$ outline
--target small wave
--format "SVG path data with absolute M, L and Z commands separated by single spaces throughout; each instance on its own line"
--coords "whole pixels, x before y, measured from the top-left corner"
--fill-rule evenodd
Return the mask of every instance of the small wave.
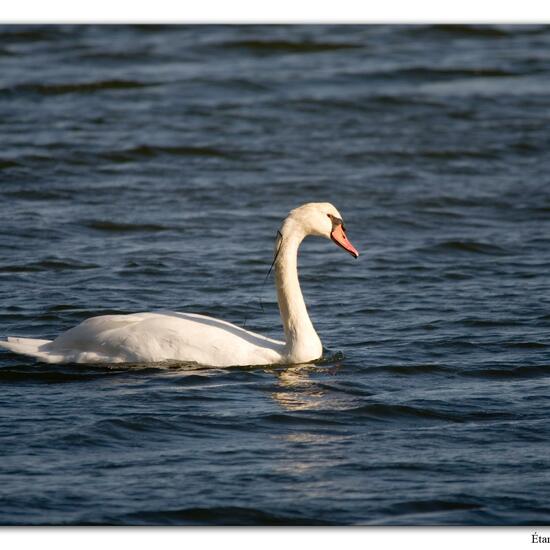
M 34 26 L 27 28 L 22 28 L 18 26 L 4 26 L 0 32 L 0 40 L 8 42 L 30 42 L 45 41 L 61 37 L 58 27 L 52 26 Z
M 0 272 L 14 273 L 23 272 L 57 271 L 93 269 L 99 267 L 97 264 L 92 264 L 75 261 L 62 260 L 58 259 L 45 259 L 40 261 L 21 265 L 8 265 L 0 266 Z
M 33 201 L 52 200 L 62 200 L 70 198 L 69 193 L 60 191 L 44 190 L 37 190 L 29 189 L 27 190 L 9 191 L 5 194 L 10 197 L 20 199 Z
M 404 405 L 377 403 L 373 403 L 346 410 L 345 412 L 355 417 L 365 416 L 375 420 L 400 420 L 411 419 L 416 420 L 441 421 L 459 423 L 477 421 L 490 421 L 510 418 L 510 414 L 503 412 L 492 412 L 480 410 L 449 412 L 427 408 Z
M 275 513 L 259 509 L 233 506 L 225 507 L 193 507 L 178 509 L 151 511 L 143 511 L 129 514 L 120 519 L 120 523 L 129 524 L 141 523 L 152 525 L 170 524 L 175 525 L 185 524 L 190 525 L 223 525 L 227 526 L 246 525 L 301 525 L 305 526 L 322 525 L 336 525 L 334 521 L 327 522 L 298 514 L 292 515 Z
M 58 305 L 51 306 L 47 308 L 47 311 L 52 312 L 73 311 L 77 309 L 74 304 L 56 304 Z
M 519 141 L 511 145 L 513 149 L 522 153 L 538 152 L 542 150 L 542 144 L 538 144 L 533 142 L 525 141 Z
M 543 342 L 531 341 L 522 341 L 518 342 L 508 342 L 503 345 L 508 348 L 525 349 L 544 349 L 550 346 L 548 344 Z
M 445 160 L 450 160 L 463 158 L 484 159 L 490 159 L 497 158 L 498 154 L 494 151 L 479 149 L 434 149 L 430 150 L 421 150 L 416 152 L 416 156 L 421 156 L 427 158 L 431 158 Z
M 329 109 L 335 109 L 354 112 L 367 113 L 372 109 L 372 104 L 388 106 L 404 106 L 409 107 L 416 104 L 427 104 L 430 102 L 424 97 L 417 98 L 409 96 L 405 97 L 396 95 L 380 94 L 375 95 L 355 96 L 351 99 L 335 98 L 317 98 L 311 97 L 296 99 L 286 99 L 284 104 L 292 106 L 299 110 L 306 112 L 321 112 L 325 113 Z M 271 105 L 278 106 L 279 104 L 275 101 Z
M 438 81 L 455 79 L 476 78 L 492 78 L 516 76 L 521 73 L 513 71 L 488 67 L 477 67 L 479 68 L 461 67 L 446 68 L 442 67 L 413 67 L 368 73 L 369 78 L 400 79 L 405 79 L 408 81 L 412 81 L 416 79 L 426 81 Z
M 158 433 L 163 430 L 173 431 L 174 427 L 174 422 L 167 420 L 158 415 L 146 414 L 130 414 L 120 418 L 111 418 L 98 421 L 93 425 L 92 431 L 103 435 L 117 437 L 128 436 L 132 433 L 139 432 L 153 432 Z
M 155 61 L 159 62 L 162 59 L 166 59 L 166 56 L 162 56 L 149 49 L 145 48 L 140 50 L 106 51 L 98 51 L 84 52 L 79 54 L 79 58 L 85 60 L 105 62 L 122 63 L 134 61 L 142 62 L 149 57 L 154 57 Z
M 116 371 L 82 368 L 78 369 L 64 368 L 56 367 L 52 368 L 48 366 L 41 365 L 39 366 L 5 367 L 0 369 L 0 382 L 7 383 L 34 383 L 57 384 L 91 381 L 117 372 Z
M 21 165 L 17 162 L 12 160 L 6 159 L 0 159 L 0 169 L 1 169 L 11 168 L 16 167 Z
M 22 93 L 34 93 L 44 95 L 59 95 L 75 93 L 89 93 L 108 90 L 123 90 L 143 88 L 154 85 L 154 84 L 128 80 L 105 80 L 103 81 L 74 83 L 60 84 L 46 84 L 32 83 L 22 84 L 9 88 L 1 88 L 0 92 L 5 93 L 17 94 Z
M 477 38 L 503 38 L 510 35 L 509 31 L 494 26 L 486 25 L 447 24 L 438 24 L 427 26 L 412 26 L 407 29 L 408 34 L 418 34 L 424 36 L 427 34 L 441 34 Z
M 457 207 L 462 207 L 466 208 L 483 206 L 486 202 L 486 200 L 480 197 L 468 197 L 452 195 L 441 195 L 437 196 L 430 196 L 420 199 L 415 200 L 413 204 L 415 207 L 424 208 Z M 491 202 L 492 206 L 497 207 L 508 208 L 510 204 L 496 200 L 492 197 Z
M 456 271 L 447 271 L 449 272 L 442 273 L 441 276 L 444 280 L 458 281 L 462 281 L 472 279 L 473 279 L 475 275 Z
M 163 225 L 157 224 L 144 224 L 124 222 L 115 222 L 104 220 L 88 220 L 81 223 L 86 227 L 100 231 L 111 233 L 122 233 L 145 232 L 156 232 L 167 231 L 169 228 Z
M 447 367 L 435 364 L 419 364 L 413 365 L 392 365 L 373 367 L 369 368 L 369 371 L 381 371 L 398 374 L 405 375 L 439 374 L 444 374 L 455 373 Z
M 460 374 L 467 376 L 485 378 L 523 378 L 527 379 L 532 378 L 545 377 L 550 375 L 550 366 L 519 366 L 521 367 L 504 368 L 500 367 L 494 368 L 485 368 L 465 371 Z
M 272 422 L 276 424 L 301 426 L 305 425 L 323 427 L 334 424 L 340 424 L 344 421 L 332 418 L 324 413 L 320 413 L 320 415 L 300 414 L 294 413 L 273 413 L 262 417 L 262 421 Z
M 385 513 L 393 515 L 402 515 L 421 514 L 437 512 L 445 512 L 457 510 L 470 510 L 482 508 L 480 504 L 473 502 L 455 500 L 457 501 L 445 500 L 413 500 L 411 501 L 400 502 L 385 509 Z
M 175 32 L 179 33 L 186 28 L 180 25 L 170 24 L 165 24 L 143 23 L 135 23 L 133 24 L 129 24 L 126 26 L 142 33 L 155 34 L 159 32 L 166 33 L 171 32 Z
M 209 367 L 200 367 L 195 363 L 167 362 L 158 363 L 130 363 L 86 365 L 65 364 L 51 365 L 42 363 L 38 364 L 18 364 L 7 367 L 0 368 L 0 381 L 13 382 L 48 383 L 83 382 L 114 375 L 121 375 L 133 378 L 155 376 L 156 383 L 188 387 L 201 386 L 208 383 L 210 376 L 218 375 L 215 381 L 219 383 L 219 376 L 220 370 Z M 130 418 L 128 425 L 131 429 L 132 423 L 141 423 L 142 419 Z M 20 356 L 9 351 L 1 350 L 2 353 L 20 359 Z M 224 400 L 225 396 L 216 395 L 211 398 L 218 400 Z M 232 373 L 227 375 L 228 379 L 235 380 L 236 376 Z M 117 423 L 121 422 L 120 418 L 105 421 Z M 210 397 L 201 395 L 200 399 L 210 399 Z M 115 313 L 102 311 L 97 314 L 103 314 Z M 42 315 L 40 321 L 50 317 Z M 84 317 L 94 316 L 87 312 Z M 65 307 L 62 311 L 69 309 Z
M 248 78 L 240 77 L 231 78 L 224 75 L 223 78 L 218 79 L 198 77 L 186 80 L 187 83 L 200 86 L 214 87 L 218 87 L 222 90 L 226 91 L 232 89 L 239 91 L 244 91 L 263 92 L 268 91 L 272 88 L 269 83 L 256 81 Z M 252 114 L 241 114 L 242 119 L 246 121 L 250 115 L 253 120 L 257 120 Z M 198 114 L 205 115 L 204 110 L 200 109 L 194 111 L 193 107 L 190 107 L 190 112 L 195 112 Z
M 550 212 L 550 205 L 545 205 L 544 204 L 537 206 L 533 206 L 529 208 L 531 210 L 535 212 L 544 213 L 546 213 Z
M 416 149 L 406 150 L 401 149 L 397 150 L 388 149 L 386 150 L 370 150 L 351 152 L 344 155 L 344 158 L 351 161 L 364 159 L 366 157 L 375 157 L 378 159 L 401 158 L 406 159 L 416 159 L 421 158 L 441 160 L 457 160 L 470 158 L 475 159 L 492 159 L 497 158 L 498 154 L 494 151 L 477 149 L 432 149 L 420 150 Z
M 162 155 L 168 155 L 190 157 L 201 157 L 222 158 L 226 159 L 235 158 L 239 154 L 226 152 L 216 148 L 204 146 L 163 146 L 141 145 L 132 148 L 123 150 L 106 153 L 103 156 L 109 160 L 116 162 L 126 162 L 143 158 L 150 158 Z
M 449 240 L 430 246 L 417 249 L 422 252 L 435 253 L 458 252 L 462 252 L 478 254 L 493 255 L 505 255 L 509 253 L 506 250 L 497 245 L 473 241 L 463 241 Z
M 458 321 L 465 326 L 474 327 L 494 327 L 513 326 L 518 324 L 518 320 L 513 318 L 507 319 L 493 319 L 471 318 L 465 318 Z
M 338 42 L 321 42 L 305 41 L 299 42 L 284 40 L 239 40 L 237 41 L 228 41 L 221 44 L 221 48 L 228 49 L 248 50 L 253 53 L 272 54 L 284 53 L 301 54 L 315 53 L 331 51 L 335 51 L 360 48 L 363 46 L 355 44 Z

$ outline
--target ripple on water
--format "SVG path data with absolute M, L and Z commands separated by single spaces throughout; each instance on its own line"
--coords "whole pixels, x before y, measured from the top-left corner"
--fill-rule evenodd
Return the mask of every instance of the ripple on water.
M 166 310 L 204 312 L 281 339 L 282 329 L 271 278 L 261 287 L 272 259 L 274 235 L 286 212 L 305 201 L 334 201 L 361 256 L 355 262 L 326 240 L 306 240 L 299 256 L 301 283 L 312 319 L 326 347 L 324 359 L 312 365 L 211 369 L 194 364 L 116 365 L 43 365 L 0 349 L 0 430 L 3 503 L 0 524 L 188 524 L 192 525 L 453 524 L 482 525 L 547 523 L 548 431 L 549 402 L 545 382 L 548 375 L 550 187 L 544 184 L 550 171 L 546 51 L 550 46 L 550 27 L 543 25 L 72 26 L 0 25 L 0 120 L 2 191 L 0 206 L 0 334 L 49 339 L 92 315 Z

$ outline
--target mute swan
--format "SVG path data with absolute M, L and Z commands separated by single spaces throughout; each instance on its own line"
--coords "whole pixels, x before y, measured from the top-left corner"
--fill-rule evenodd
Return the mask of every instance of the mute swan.
M 291 211 L 278 232 L 275 250 L 274 266 L 279 308 L 284 328 L 285 341 L 278 341 L 247 331 L 228 322 L 197 314 L 166 311 L 92 317 L 63 333 L 53 341 L 11 337 L 0 343 L 0 347 L 50 363 L 95 363 L 158 362 L 168 360 L 190 361 L 205 365 L 223 367 L 232 366 L 306 363 L 319 359 L 322 354 L 322 345 L 309 317 L 299 284 L 297 269 L 297 251 L 302 240 L 309 235 L 321 236 L 332 240 L 356 258 L 360 255 L 347 238 L 342 218 L 334 206 L 328 203 L 307 203 Z

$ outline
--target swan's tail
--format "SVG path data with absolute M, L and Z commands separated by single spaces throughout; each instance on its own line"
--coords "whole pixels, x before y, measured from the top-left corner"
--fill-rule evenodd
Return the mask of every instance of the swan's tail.
M 54 363 L 61 361 L 59 355 L 52 354 L 49 349 L 52 341 L 48 340 L 8 337 L 7 341 L 0 341 L 0 348 L 4 348 L 12 352 L 30 356 L 45 362 Z

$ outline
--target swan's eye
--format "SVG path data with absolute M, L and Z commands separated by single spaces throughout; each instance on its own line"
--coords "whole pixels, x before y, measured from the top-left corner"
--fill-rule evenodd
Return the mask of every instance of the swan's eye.
M 331 214 L 327 214 L 333 225 L 333 226 L 342 225 L 342 228 L 345 230 L 343 226 L 343 221 L 339 218 Z

